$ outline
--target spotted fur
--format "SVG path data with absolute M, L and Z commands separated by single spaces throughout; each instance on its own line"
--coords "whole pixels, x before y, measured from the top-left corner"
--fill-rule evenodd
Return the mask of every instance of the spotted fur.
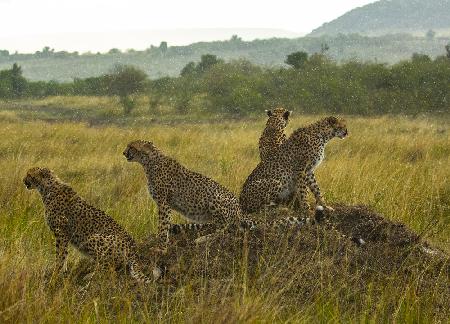
M 298 197 L 299 208 L 305 211 L 309 209 L 306 199 L 306 190 L 308 186 L 315 196 L 317 208 L 323 207 L 332 209 L 326 206 L 315 178 L 314 173 L 315 168 L 321 163 L 324 157 L 324 147 L 333 137 L 345 138 L 347 134 L 347 129 L 344 121 L 333 117 L 328 117 L 306 127 L 297 129 L 278 149 L 275 154 L 260 162 L 246 180 L 240 198 L 240 204 L 243 212 L 248 213 L 256 212 L 271 206 L 288 205 L 293 201 L 294 197 Z
M 142 165 L 148 181 L 148 189 L 152 197 L 158 205 L 159 223 L 158 231 L 161 238 L 161 245 L 163 249 L 167 242 L 171 224 L 170 215 L 172 210 L 178 211 L 188 220 L 195 223 L 211 223 L 226 226 L 233 224 L 237 224 L 241 216 L 239 202 L 235 195 L 215 181 L 203 175 L 188 169 L 174 159 L 167 156 L 158 149 L 150 142 L 138 140 L 129 143 L 123 154 L 129 162 L 136 162 Z
M 45 208 L 45 220 L 55 237 L 56 253 L 56 263 L 55 272 L 60 272 L 65 265 L 69 243 L 85 254 L 103 265 L 108 265 L 115 268 L 125 266 L 129 268 L 131 276 L 142 283 L 151 281 L 142 271 L 137 255 L 135 241 L 113 218 L 88 203 L 82 198 L 68 185 L 59 180 L 50 169 L 36 167 L 28 170 L 23 181 L 28 190 L 37 189 L 41 195 Z
M 285 129 L 289 121 L 289 118 L 292 112 L 280 107 L 275 109 L 272 111 L 270 110 L 266 111 L 269 117 L 267 121 L 266 126 L 259 140 L 259 147 L 260 157 L 261 161 L 272 155 L 286 139 Z

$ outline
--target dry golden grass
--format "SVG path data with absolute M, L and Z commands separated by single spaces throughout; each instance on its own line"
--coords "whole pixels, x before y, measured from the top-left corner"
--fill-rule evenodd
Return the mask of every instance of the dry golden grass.
M 43 219 L 43 207 L 38 193 L 25 190 L 21 180 L 30 166 L 48 166 L 89 201 L 111 215 L 139 240 L 156 229 L 156 208 L 147 191 L 143 172 L 138 165 L 126 162 L 121 153 L 128 142 L 135 139 L 147 139 L 188 167 L 211 177 L 238 194 L 243 183 L 258 161 L 257 141 L 264 124 L 264 119 L 202 123 L 159 124 L 142 115 L 133 124 L 133 117 L 125 122 L 93 127 L 83 118 L 84 123 L 62 122 L 63 116 L 54 116 L 52 110 L 42 112 L 32 108 L 33 113 L 5 104 L 0 113 L 0 309 L 0 322 L 80 322 L 106 321 L 211 322 L 219 321 L 260 322 L 287 321 L 291 322 L 366 321 L 394 320 L 411 322 L 436 320 L 441 318 L 415 289 L 415 279 L 404 279 L 401 273 L 393 273 L 390 278 L 372 280 L 361 286 L 361 292 L 346 292 L 345 303 L 340 303 L 347 284 L 344 280 L 331 281 L 323 272 L 325 286 L 321 287 L 312 299 L 302 300 L 299 293 L 298 299 L 287 286 L 272 290 L 271 282 L 281 275 L 263 268 L 257 277 L 248 278 L 245 259 L 229 265 L 228 279 L 204 278 L 195 282 L 183 281 L 174 285 L 154 284 L 144 287 L 137 287 L 123 275 L 100 274 L 88 284 L 78 277 L 81 255 L 72 251 L 69 256 L 69 273 L 61 283 L 54 286 L 48 284 L 48 275 L 54 263 L 53 238 Z M 327 146 L 325 162 L 317 170 L 318 181 L 329 203 L 369 204 L 390 219 L 402 222 L 446 252 L 450 254 L 450 130 L 448 121 L 429 118 L 384 117 L 370 118 L 348 117 L 349 137 L 345 140 L 334 140 Z M 288 125 L 289 132 L 320 117 L 315 116 L 298 116 Z M 324 269 L 331 269 L 326 258 L 320 261 Z M 360 306 L 354 308 L 351 300 Z M 53 122 L 46 122 L 48 115 Z

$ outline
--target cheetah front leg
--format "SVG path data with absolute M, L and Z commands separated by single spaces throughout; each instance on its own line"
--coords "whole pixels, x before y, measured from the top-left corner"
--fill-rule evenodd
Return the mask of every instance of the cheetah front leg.
M 158 228 L 158 244 L 157 249 L 161 252 L 166 252 L 167 248 L 171 226 L 170 217 L 171 209 L 168 203 L 164 200 L 157 200 L 158 208 L 158 221 L 159 219 Z
M 315 178 L 315 176 L 312 170 L 308 170 L 306 174 L 306 181 L 311 191 L 314 195 L 316 202 L 316 209 L 319 210 L 323 210 L 324 208 L 330 211 L 331 211 L 335 210 L 331 207 L 326 205 L 321 194 L 320 189 Z
M 66 270 L 67 265 L 66 264 L 66 260 L 68 252 L 68 245 L 69 241 L 65 236 L 58 234 L 55 233 L 55 237 L 56 257 L 56 263 L 52 276 L 52 282 L 61 272 L 65 272 Z
M 68 252 L 68 243 L 69 243 L 67 238 L 60 236 L 56 238 L 55 242 L 56 250 L 56 269 L 58 272 L 62 270 L 66 271 L 67 264 L 66 266 L 66 260 Z
M 309 212 L 309 205 L 307 201 L 307 185 L 306 174 L 305 172 L 301 172 L 298 177 L 297 180 L 295 194 L 293 198 L 293 205 L 294 209 L 300 210 L 302 212 L 308 214 Z

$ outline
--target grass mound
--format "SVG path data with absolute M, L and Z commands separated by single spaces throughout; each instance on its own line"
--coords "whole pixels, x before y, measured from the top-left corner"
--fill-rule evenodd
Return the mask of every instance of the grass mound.
M 450 317 L 448 302 L 450 298 L 450 268 L 448 256 L 431 246 L 418 235 L 402 224 L 392 222 L 365 206 L 348 206 L 338 205 L 334 211 L 315 216 L 322 221 L 287 232 L 265 228 L 260 228 L 247 233 L 217 233 L 205 242 L 197 244 L 186 238 L 173 243 L 167 255 L 160 259 L 159 263 L 167 267 L 166 284 L 173 287 L 188 285 L 194 289 L 206 289 L 225 292 L 223 298 L 232 291 L 237 281 L 244 281 L 247 290 L 257 292 L 258 296 L 282 303 L 284 307 L 301 309 L 323 298 L 335 300 L 338 306 L 359 314 L 363 311 L 370 317 L 383 303 L 388 315 L 399 311 L 398 298 L 403 298 L 406 306 L 411 295 L 417 300 L 425 307 L 432 307 L 437 319 Z M 290 211 L 279 211 L 278 216 L 288 216 Z M 141 248 L 145 251 L 154 243 L 148 242 Z M 408 304 L 408 312 L 415 308 Z

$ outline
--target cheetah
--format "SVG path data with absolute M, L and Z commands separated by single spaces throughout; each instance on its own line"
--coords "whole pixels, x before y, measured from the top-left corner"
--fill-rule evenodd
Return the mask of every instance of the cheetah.
M 124 266 L 128 267 L 132 277 L 139 282 L 147 283 L 151 280 L 142 272 L 140 263 L 137 255 L 136 244 L 132 237 L 110 216 L 89 204 L 82 198 L 68 185 L 62 182 L 52 171 L 47 168 L 34 167 L 29 169 L 23 181 L 28 190 L 38 189 L 45 207 L 45 220 L 55 237 L 56 253 L 56 265 L 54 273 L 59 273 L 65 267 L 69 243 L 86 255 L 103 265 L 108 265 L 116 268 Z
M 284 131 L 288 123 L 290 115 L 292 114 L 292 112 L 280 107 L 273 110 L 266 110 L 267 115 L 269 117 L 267 121 L 266 126 L 259 140 L 259 147 L 260 157 L 261 161 L 265 160 L 268 156 L 273 155 L 275 150 L 277 150 L 282 143 L 286 140 L 286 135 Z
M 194 223 L 213 223 L 223 227 L 232 224 L 238 225 L 242 214 L 238 200 L 233 193 L 215 181 L 201 174 L 190 170 L 179 163 L 174 159 L 167 156 L 150 141 L 137 140 L 129 143 L 123 153 L 128 162 L 136 162 L 142 165 L 148 181 L 148 190 L 158 207 L 159 222 L 158 227 L 160 246 L 156 248 L 164 251 L 170 232 L 170 215 L 172 210 L 179 212 L 188 220 Z
M 315 178 L 314 171 L 324 158 L 324 147 L 334 136 L 343 139 L 348 135 L 345 121 L 332 116 L 330 116 L 305 127 L 297 129 L 278 149 L 275 154 L 260 162 L 245 181 L 240 197 L 241 210 L 246 213 L 257 212 L 269 206 L 288 205 L 292 202 L 294 197 L 299 197 L 299 206 L 304 212 L 308 211 L 309 207 L 306 201 L 306 185 L 313 192 L 316 202 L 316 209 L 320 210 L 325 208 L 332 211 L 331 207 L 326 206 Z

